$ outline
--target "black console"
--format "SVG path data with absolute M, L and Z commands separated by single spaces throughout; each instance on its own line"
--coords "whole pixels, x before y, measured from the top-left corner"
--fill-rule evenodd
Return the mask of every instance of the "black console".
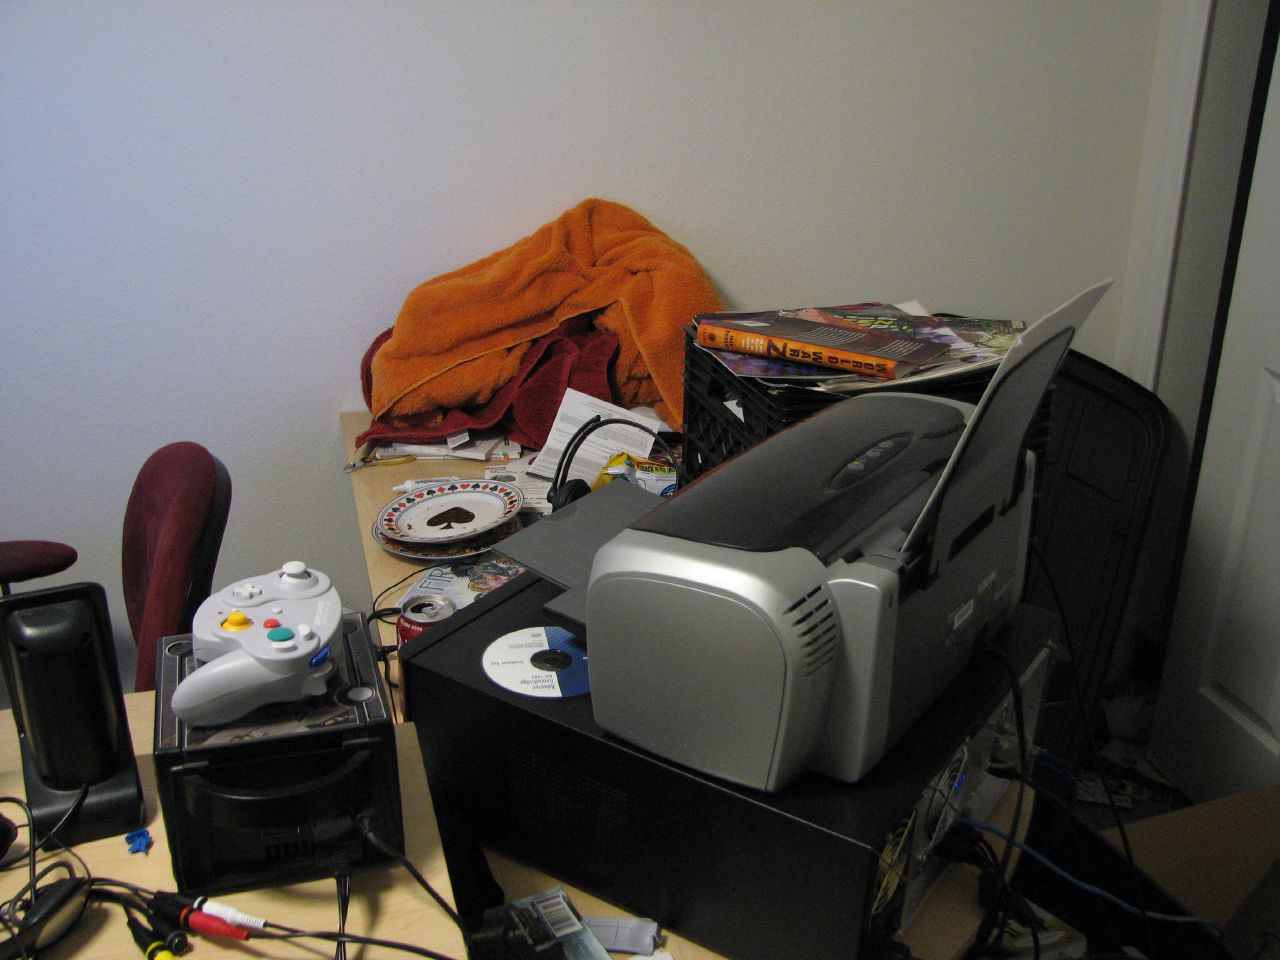
M 292 702 L 261 706 L 233 722 L 203 728 L 178 720 L 170 706 L 174 689 L 195 668 L 189 637 L 168 638 L 161 643 L 157 690 L 154 756 L 157 784 L 177 885 L 182 891 L 207 893 L 332 876 L 357 865 L 386 858 L 364 831 L 398 852 L 404 845 L 394 730 L 386 692 L 376 668 L 368 624 L 363 617 L 347 614 L 332 644 L 333 668 L 324 693 Z

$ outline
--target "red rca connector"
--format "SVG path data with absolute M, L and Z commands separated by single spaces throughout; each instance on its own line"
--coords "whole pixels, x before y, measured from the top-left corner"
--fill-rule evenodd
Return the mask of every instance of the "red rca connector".
M 178 894 L 156 892 L 148 902 L 149 909 L 156 914 L 181 927 L 209 936 L 243 940 L 249 939 L 250 933 L 249 929 L 236 925 L 216 916 L 203 912 L 196 908 L 196 901 Z
M 242 940 L 248 940 L 251 932 L 245 928 L 229 923 L 221 918 L 196 910 L 187 910 L 183 924 L 195 932 L 211 936 Z

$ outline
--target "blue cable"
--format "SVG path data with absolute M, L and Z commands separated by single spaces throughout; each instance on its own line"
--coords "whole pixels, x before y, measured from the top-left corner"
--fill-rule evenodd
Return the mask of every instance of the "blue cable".
M 1195 924 L 1217 929 L 1216 923 L 1208 919 L 1189 915 L 1166 914 L 1141 910 L 1103 889 L 1076 878 L 1052 862 L 1043 855 L 995 826 L 965 817 L 957 817 L 956 822 L 994 835 L 1018 848 L 1061 878 L 1085 891 L 1093 894 L 1132 914 L 1166 922 Z

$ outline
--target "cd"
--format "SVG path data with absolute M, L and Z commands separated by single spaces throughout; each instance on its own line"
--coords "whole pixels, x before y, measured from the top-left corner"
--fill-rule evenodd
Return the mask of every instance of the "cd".
M 567 630 L 558 626 L 527 628 L 503 635 L 486 647 L 482 662 L 486 675 L 504 689 L 530 696 L 548 698 L 570 697 L 587 693 L 589 689 L 585 644 Z

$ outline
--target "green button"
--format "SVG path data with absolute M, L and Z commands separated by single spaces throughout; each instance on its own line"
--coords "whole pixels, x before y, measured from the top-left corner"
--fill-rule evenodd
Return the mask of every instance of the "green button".
M 276 627 L 269 630 L 267 634 L 268 639 L 272 641 L 281 642 L 289 641 L 294 639 L 295 635 L 293 631 L 286 627 Z

